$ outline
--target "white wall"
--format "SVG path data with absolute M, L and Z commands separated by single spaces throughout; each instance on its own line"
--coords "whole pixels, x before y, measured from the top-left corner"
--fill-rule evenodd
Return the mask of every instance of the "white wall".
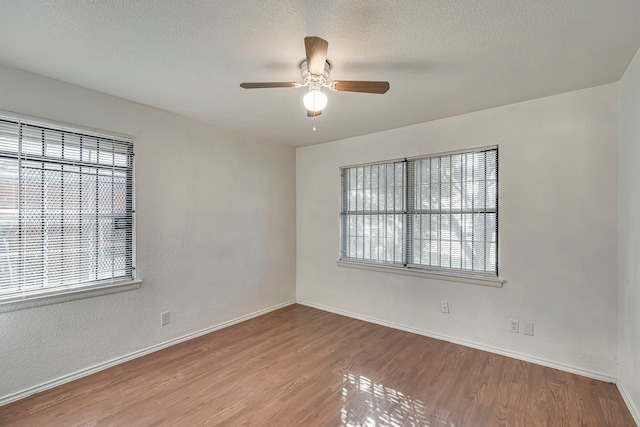
M 299 302 L 499 351 L 593 376 L 612 380 L 616 377 L 617 285 L 617 175 L 617 83 L 335 142 L 297 149 L 297 296 Z M 338 170 L 340 166 L 483 146 L 499 144 L 499 252 L 500 274 L 506 280 L 503 289 L 347 268 L 337 266 L 340 188 Z M 510 318 L 535 322 L 535 337 L 507 332 Z M 438 303 L 444 300 L 449 302 L 451 314 L 440 314 Z
M 254 312 L 295 300 L 295 168 L 295 152 L 293 148 L 266 142 L 199 124 L 172 114 L 17 70 L 0 67 L 0 109 L 134 136 L 136 145 L 137 267 L 144 284 L 138 290 L 0 314 L 0 399 L 103 362 Z M 172 323 L 160 328 L 160 313 L 165 310 L 172 311 Z
M 640 422 L 640 254 L 640 50 L 620 81 L 619 148 L 619 270 L 619 334 L 620 386 L 634 410 L 636 418 Z

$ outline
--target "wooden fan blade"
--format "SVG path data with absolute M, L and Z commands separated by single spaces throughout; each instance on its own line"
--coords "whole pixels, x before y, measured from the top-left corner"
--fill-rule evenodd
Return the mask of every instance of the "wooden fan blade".
M 331 84 L 333 89 L 337 91 L 360 92 L 366 93 L 383 94 L 387 92 L 390 87 L 389 82 L 385 81 L 336 81 Z
M 310 74 L 317 75 L 322 75 L 324 72 L 328 45 L 327 41 L 318 37 L 304 37 L 307 63 L 307 68 Z
M 316 112 L 309 110 L 307 110 L 307 117 L 316 117 L 322 114 L 322 111 L 316 111 Z
M 296 87 L 296 83 L 284 82 L 261 82 L 257 83 L 240 83 L 240 87 L 247 89 L 265 88 L 269 88 L 292 87 Z

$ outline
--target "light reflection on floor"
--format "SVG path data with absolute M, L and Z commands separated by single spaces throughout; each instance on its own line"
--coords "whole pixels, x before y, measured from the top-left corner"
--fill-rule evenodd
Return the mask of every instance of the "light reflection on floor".
M 454 425 L 443 420 L 434 419 L 434 414 L 426 414 L 425 405 L 419 400 L 413 399 L 399 391 L 375 382 L 364 376 L 348 373 L 343 375 L 341 425 L 345 427 L 373 427 L 386 426 L 393 427 L 416 426 L 432 427 L 441 426 L 455 427 Z

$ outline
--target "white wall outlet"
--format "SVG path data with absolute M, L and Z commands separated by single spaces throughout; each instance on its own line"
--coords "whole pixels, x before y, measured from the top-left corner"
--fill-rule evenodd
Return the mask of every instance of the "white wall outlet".
M 161 313 L 161 327 L 170 323 L 170 312 L 168 311 L 166 311 Z
M 533 323 L 529 322 L 525 322 L 523 323 L 524 327 L 524 335 L 534 336 L 533 327 Z
M 515 333 L 519 333 L 519 321 L 517 320 L 511 319 L 510 322 L 510 326 L 509 331 Z
M 449 306 L 447 301 L 442 301 L 441 304 L 441 312 L 444 313 L 449 313 Z

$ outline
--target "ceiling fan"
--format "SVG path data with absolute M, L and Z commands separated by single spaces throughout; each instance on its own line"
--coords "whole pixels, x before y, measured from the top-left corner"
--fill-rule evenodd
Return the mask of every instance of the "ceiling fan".
M 358 92 L 378 94 L 385 94 L 389 89 L 389 82 L 385 81 L 336 81 L 328 82 L 331 66 L 326 58 L 328 46 L 328 42 L 320 37 L 305 37 L 306 59 L 301 62 L 300 69 L 303 83 L 289 82 L 263 82 L 241 83 L 240 87 L 247 89 L 266 88 L 281 88 L 286 87 L 291 88 L 308 87 L 309 89 L 302 100 L 307 111 L 307 117 L 315 117 L 320 115 L 327 104 L 327 96 L 322 91 L 323 86 L 333 91 Z

